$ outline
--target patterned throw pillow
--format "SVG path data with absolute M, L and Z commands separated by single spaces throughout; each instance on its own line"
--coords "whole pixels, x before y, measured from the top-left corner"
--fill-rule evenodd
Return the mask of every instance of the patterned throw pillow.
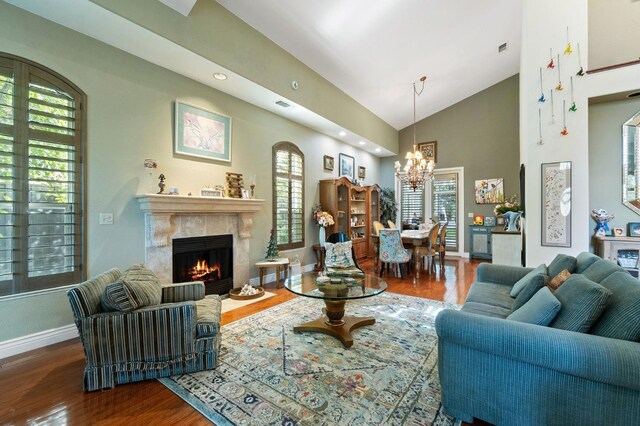
M 126 270 L 124 275 L 117 281 L 107 286 L 101 298 L 102 307 L 104 311 L 118 311 L 127 312 L 148 306 L 152 306 L 159 305 L 162 300 L 162 291 L 161 286 L 157 277 L 153 272 L 141 265 L 135 265 Z
M 346 241 L 348 242 L 336 243 L 331 243 L 327 242 L 325 247 L 326 251 L 325 256 L 325 266 L 335 268 L 346 268 L 355 266 L 352 256 L 352 241 Z
M 562 271 L 553 278 L 547 285 L 551 291 L 551 292 L 555 292 L 571 275 L 571 274 L 568 269 L 565 269 Z

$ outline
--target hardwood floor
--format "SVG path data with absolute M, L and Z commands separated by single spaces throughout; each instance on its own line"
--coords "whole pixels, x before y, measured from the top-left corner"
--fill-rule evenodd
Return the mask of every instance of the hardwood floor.
M 0 360 L 0 424 L 95 425 L 150 424 L 175 424 L 204 425 L 211 424 L 203 416 L 177 396 L 155 380 L 124 385 L 109 390 L 86 393 L 82 391 L 82 374 L 85 362 L 84 355 L 79 339 L 74 339 L 23 354 Z M 463 302 L 475 277 L 478 262 L 449 257 L 446 262 L 444 274 L 439 269 L 435 274 L 421 273 L 420 280 L 414 280 L 412 274 L 402 280 L 394 275 L 390 277 L 384 276 L 388 284 L 387 291 L 455 303 Z M 223 325 L 297 297 L 284 289 L 268 290 L 274 292 L 276 296 L 222 314 Z M 359 264 L 369 273 L 373 273 L 373 261 L 365 260 Z

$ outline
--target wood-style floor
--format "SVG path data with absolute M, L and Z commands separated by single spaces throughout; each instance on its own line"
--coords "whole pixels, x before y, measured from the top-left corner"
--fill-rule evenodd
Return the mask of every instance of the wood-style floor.
M 206 425 L 211 423 L 180 398 L 155 380 L 124 385 L 109 390 L 86 393 L 82 391 L 82 377 L 85 361 L 80 339 L 74 339 L 23 354 L 0 360 L 0 424 L 95 425 L 124 425 L 171 424 Z M 393 275 L 389 277 L 385 274 L 389 292 L 397 293 L 455 303 L 463 302 L 475 277 L 478 261 L 448 257 L 442 274 L 439 265 L 435 274 L 422 273 L 419 280 L 415 280 L 412 273 L 403 280 Z M 227 324 L 296 297 L 285 289 L 278 289 L 275 296 L 223 314 L 222 323 Z M 373 273 L 373 261 L 365 260 L 359 264 L 369 273 Z

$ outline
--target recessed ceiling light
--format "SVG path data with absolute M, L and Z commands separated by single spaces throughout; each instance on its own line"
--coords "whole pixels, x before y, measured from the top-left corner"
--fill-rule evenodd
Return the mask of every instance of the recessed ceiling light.
M 376 147 L 375 152 L 381 152 L 382 151 L 381 148 L 377 148 Z
M 359 145 L 365 145 L 366 143 L 367 142 L 361 141 L 359 141 Z
M 218 72 L 217 72 L 213 74 L 213 77 L 218 80 L 226 80 L 228 78 L 226 74 Z
M 346 131 L 343 130 L 339 132 L 339 136 L 343 137 L 347 135 Z

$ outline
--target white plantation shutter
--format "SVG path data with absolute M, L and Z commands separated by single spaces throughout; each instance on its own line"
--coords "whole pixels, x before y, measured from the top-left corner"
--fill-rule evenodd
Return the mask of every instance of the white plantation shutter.
M 409 183 L 402 181 L 401 186 L 401 223 L 411 223 L 415 217 L 419 223 L 424 222 L 424 185 L 420 185 L 414 190 Z
M 278 248 L 282 250 L 303 247 L 304 242 L 304 155 L 295 145 L 289 142 L 281 142 L 273 146 L 273 177 L 274 181 L 273 194 L 274 205 L 273 210 L 273 224 L 276 234 Z
M 446 244 L 447 250 L 458 251 L 458 226 L 457 222 L 458 212 L 458 173 L 441 173 L 435 175 L 432 181 L 432 206 L 433 218 L 440 222 L 448 221 L 446 239 Z
M 82 94 L 63 79 L 33 64 L 12 57 L 0 56 L 0 195 L 0 295 L 13 294 L 76 283 L 82 280 L 84 263 L 83 186 L 84 175 L 82 163 Z

